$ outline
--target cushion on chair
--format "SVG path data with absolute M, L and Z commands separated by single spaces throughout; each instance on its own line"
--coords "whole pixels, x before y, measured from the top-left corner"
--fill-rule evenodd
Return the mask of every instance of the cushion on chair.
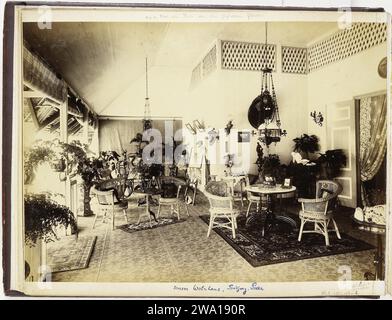
M 321 198 L 325 198 L 335 193 L 331 190 L 323 188 L 320 189 L 320 194 Z
M 161 199 L 162 198 L 175 198 L 177 197 L 177 193 L 178 187 L 175 183 L 170 183 L 164 182 L 166 183 L 162 183 L 162 189 L 163 191 Z
M 159 203 L 164 204 L 175 204 L 180 200 L 177 198 L 166 198 L 160 197 L 159 199 Z
M 299 213 L 299 217 L 301 218 L 305 218 L 314 220 L 318 220 L 323 221 L 329 219 L 330 219 L 333 217 L 333 213 L 331 211 L 329 212 L 325 215 L 323 213 L 307 212 L 305 210 L 305 212 L 301 210 Z

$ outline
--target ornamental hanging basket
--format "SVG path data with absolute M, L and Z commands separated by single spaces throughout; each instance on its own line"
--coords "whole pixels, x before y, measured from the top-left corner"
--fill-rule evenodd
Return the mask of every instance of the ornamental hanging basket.
M 56 172 L 64 172 L 66 168 L 66 164 L 64 159 L 63 158 L 56 160 L 52 162 L 51 163 L 51 168 Z

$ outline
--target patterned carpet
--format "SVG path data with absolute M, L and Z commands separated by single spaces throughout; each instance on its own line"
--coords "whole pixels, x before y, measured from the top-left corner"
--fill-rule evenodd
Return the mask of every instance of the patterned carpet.
M 53 275 L 53 281 L 92 282 L 229 282 L 324 281 L 337 281 L 341 275 L 340 271 L 342 266 L 350 266 L 353 280 L 362 280 L 365 272 L 374 270 L 373 263 L 374 250 L 369 250 L 269 265 L 254 268 L 230 246 L 227 242 L 214 232 L 207 238 L 207 226 L 198 216 L 208 214 L 208 207 L 203 199 L 197 198 L 195 206 L 189 206 L 190 218 L 183 212 L 182 217 L 186 221 L 157 228 L 130 233 L 117 229 L 112 232 L 110 223 L 97 223 L 96 228 L 91 229 L 94 217 L 79 217 L 80 236 L 91 235 L 97 235 L 97 240 L 88 269 L 57 273 Z M 374 245 L 377 241 L 374 235 L 354 229 L 348 216 L 342 214 L 336 217 L 341 231 L 355 238 L 363 240 Z M 131 203 L 128 213 L 129 223 L 137 222 L 139 210 L 145 210 Z M 116 220 L 117 228 L 125 223 L 120 213 Z M 169 217 L 171 213 L 167 210 L 161 212 L 161 217 Z M 293 211 L 298 212 L 294 206 Z M 156 212 L 156 207 L 151 209 Z
M 140 231 L 157 228 L 157 227 L 161 227 L 177 223 L 178 223 L 186 221 L 182 219 L 178 220 L 177 218 L 166 217 L 168 218 L 158 218 L 158 219 L 157 223 L 156 221 L 152 219 L 151 223 L 151 227 L 149 221 L 143 221 L 138 224 L 138 223 L 125 224 L 117 228 L 129 233 Z
M 345 234 L 341 234 L 341 239 L 338 239 L 335 233 L 330 233 L 330 246 L 325 246 L 325 241 L 323 236 L 318 234 L 304 234 L 300 243 L 298 240 L 298 231 L 287 230 L 286 228 L 278 228 L 285 223 L 280 222 L 278 227 L 262 236 L 262 224 L 255 222 L 248 226 L 246 224 L 246 219 L 243 215 L 237 219 L 238 227 L 236 234 L 236 238 L 233 238 L 231 230 L 227 228 L 214 228 L 213 230 L 218 234 L 229 244 L 247 261 L 254 267 L 279 263 L 334 255 L 371 249 L 375 249 L 373 246 L 361 240 L 356 239 Z M 209 225 L 209 215 L 201 215 L 200 219 Z
M 83 269 L 88 267 L 92 252 L 93 252 L 97 237 L 95 236 L 88 236 L 80 237 L 76 240 L 74 236 L 69 237 L 69 239 L 65 239 L 53 244 L 48 244 L 48 253 L 47 251 L 48 263 L 50 269 L 53 273 L 58 272 L 63 272 L 67 271 Z

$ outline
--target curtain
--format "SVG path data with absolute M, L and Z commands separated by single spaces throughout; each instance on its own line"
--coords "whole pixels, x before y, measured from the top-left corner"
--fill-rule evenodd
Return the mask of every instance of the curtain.
M 369 181 L 374 177 L 379 170 L 385 156 L 387 143 L 386 142 L 386 95 L 379 95 L 381 96 L 367 97 L 360 100 L 360 164 L 361 182 Z M 363 203 L 367 205 L 368 201 L 363 183 L 361 183 L 361 195 Z
M 137 150 L 136 144 L 130 144 L 130 141 L 135 137 L 137 133 L 143 133 L 143 125 L 141 120 L 109 120 L 101 119 L 99 122 L 99 151 L 115 151 L 120 154 L 126 149 L 129 153 L 135 153 Z M 171 137 L 177 130 L 182 128 L 182 120 L 153 120 L 153 128 L 158 130 L 161 132 L 163 141 L 164 143 L 165 125 L 165 121 L 173 121 L 173 133 L 169 133 Z

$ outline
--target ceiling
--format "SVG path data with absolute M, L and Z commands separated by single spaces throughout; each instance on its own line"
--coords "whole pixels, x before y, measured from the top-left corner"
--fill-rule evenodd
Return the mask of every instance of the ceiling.
M 189 74 L 187 79 L 178 79 L 179 83 L 186 84 L 182 89 L 187 89 L 191 71 L 212 44 L 216 39 L 256 42 L 265 42 L 265 24 L 260 22 L 250 23 L 143 23 L 113 22 L 109 23 L 95 22 L 62 22 L 52 24 L 52 29 L 39 29 L 37 23 L 24 23 L 24 38 L 32 49 L 40 54 L 78 93 L 98 114 L 104 113 L 107 108 L 132 86 L 144 91 L 145 71 L 145 57 L 148 55 L 150 79 L 166 70 L 171 76 Z M 268 22 L 268 42 L 294 46 L 306 46 L 311 42 L 337 30 L 336 23 L 324 22 L 320 23 L 304 22 Z

